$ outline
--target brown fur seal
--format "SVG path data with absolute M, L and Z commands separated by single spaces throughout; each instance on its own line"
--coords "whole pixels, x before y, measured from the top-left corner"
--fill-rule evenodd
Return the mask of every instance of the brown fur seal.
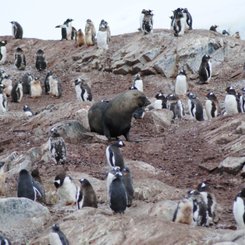
M 131 122 L 132 116 L 136 109 L 149 105 L 150 103 L 149 101 L 143 93 L 137 90 L 129 90 L 125 92 L 118 95 L 109 102 L 99 102 L 95 104 L 89 109 L 88 116 L 89 123 L 91 131 L 104 135 L 109 139 L 112 137 L 117 137 L 123 135 L 128 141 L 129 139 L 128 135 L 131 126 Z

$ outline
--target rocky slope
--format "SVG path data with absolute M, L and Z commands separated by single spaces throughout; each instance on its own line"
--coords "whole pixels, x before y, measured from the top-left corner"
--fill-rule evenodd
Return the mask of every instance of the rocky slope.
M 8 42 L 7 46 L 8 54 L 7 63 L 1 67 L 16 81 L 27 71 L 39 77 L 43 81 L 47 71 L 39 72 L 35 69 L 35 53 L 40 47 L 44 50 L 48 63 L 48 70 L 52 70 L 62 80 L 63 96 L 57 99 L 43 93 L 41 98 L 33 99 L 26 95 L 20 103 L 9 102 L 9 112 L 0 116 L 0 160 L 5 162 L 1 177 L 1 199 L 0 208 L 4 214 L 0 219 L 0 230 L 15 244 L 46 244 L 51 225 L 57 222 L 72 244 L 167 244 L 213 244 L 220 241 L 234 241 L 238 237 L 235 244 L 240 244 L 245 235 L 243 231 L 234 231 L 235 226 L 232 214 L 232 200 L 244 185 L 242 168 L 244 164 L 244 115 L 222 116 L 211 121 L 198 122 L 191 120 L 188 114 L 183 120 L 171 122 L 167 111 L 159 112 L 148 112 L 142 120 L 134 120 L 130 132 L 132 140 L 122 149 L 125 160 L 132 171 L 136 195 L 133 206 L 126 210 L 125 215 L 113 215 L 108 206 L 105 179 L 107 168 L 105 156 L 105 149 L 109 142 L 105 138 L 89 133 L 86 114 L 91 104 L 77 102 L 73 83 L 76 78 L 82 76 L 91 86 L 94 101 L 111 98 L 115 95 L 128 89 L 131 84 L 132 75 L 139 71 L 143 75 L 145 95 L 151 100 L 160 89 L 166 94 L 173 92 L 175 78 L 179 68 L 184 66 L 187 71 L 190 90 L 197 93 L 203 103 L 207 92 L 214 91 L 217 95 L 222 106 L 226 86 L 231 84 L 238 89 L 245 86 L 244 73 L 245 42 L 204 30 L 192 30 L 182 37 L 175 38 L 169 30 L 157 30 L 151 35 L 136 33 L 113 36 L 108 51 L 97 50 L 95 46 L 77 48 L 72 41 L 48 41 L 33 39 L 14 40 L 10 37 L 0 37 Z M 177 201 L 185 195 L 187 189 L 194 188 L 203 179 L 208 182 L 217 199 L 219 222 L 211 228 L 199 227 L 171 223 L 172 217 Z M 60 206 L 52 183 L 56 173 L 64 169 L 76 180 L 86 177 L 92 182 L 98 196 L 99 204 L 98 209 L 86 208 L 77 211 L 75 207 L 66 207 Z M 28 214 L 29 201 L 22 200 L 26 209 L 22 210 L 24 220 L 15 216 L 16 210 L 9 208 L 9 201 L 20 202 L 15 198 L 18 173 L 21 168 L 34 169 L 38 168 L 48 197 L 45 207 L 33 206 L 39 216 L 30 218 Z M 48 129 L 57 124 L 61 125 L 68 150 L 68 163 L 64 167 L 53 164 L 47 153 Z M 197 85 L 197 72 L 202 56 L 206 53 L 211 54 L 214 75 L 209 85 Z M 26 71 L 17 71 L 13 64 L 14 50 L 18 46 L 24 50 L 27 60 Z M 22 109 L 24 104 L 28 104 L 34 111 L 39 112 L 35 117 L 25 118 Z M 231 163 L 220 165 L 223 159 Z M 32 225 L 23 227 L 24 221 Z M 230 165 L 235 163 L 236 167 L 229 169 Z M 17 224 L 13 227 L 13 218 Z M 36 230 L 31 229 L 36 225 Z

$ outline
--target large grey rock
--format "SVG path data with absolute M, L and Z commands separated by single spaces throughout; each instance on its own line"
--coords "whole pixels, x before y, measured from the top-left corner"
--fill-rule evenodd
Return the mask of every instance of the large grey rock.
M 233 174 L 237 174 L 240 170 L 241 171 L 245 163 L 245 157 L 228 157 L 222 161 L 219 166 L 219 169 L 226 172 Z
M 7 236 L 13 244 L 27 244 L 29 239 L 28 238 L 32 237 L 40 233 L 44 229 L 44 225 L 49 221 L 50 215 L 48 208 L 45 207 L 38 203 L 26 198 L 2 198 L 0 201 L 0 228 L 1 232 Z

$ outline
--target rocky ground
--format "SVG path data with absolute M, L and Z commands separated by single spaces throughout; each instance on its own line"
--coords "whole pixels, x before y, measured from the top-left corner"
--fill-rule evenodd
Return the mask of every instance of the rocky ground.
M 159 68 L 154 70 L 154 60 L 142 61 L 138 54 L 140 49 L 149 51 L 161 47 L 159 56 L 163 55 L 165 58 L 174 53 L 173 48 L 167 46 L 173 38 L 169 31 L 157 30 L 154 35 L 147 37 L 139 33 L 135 33 L 112 37 L 109 50 L 102 52 L 93 47 L 85 47 L 77 48 L 73 41 L 48 41 L 33 39 L 14 40 L 10 37 L 0 37 L 8 42 L 7 46 L 8 54 L 7 64 L 0 67 L 10 74 L 13 81 L 17 81 L 27 70 L 43 80 L 46 75 L 46 71 L 40 73 L 35 70 L 35 51 L 41 47 L 45 52 L 48 63 L 48 69 L 53 71 L 62 81 L 63 95 L 59 99 L 43 94 L 41 98 L 35 99 L 25 95 L 21 103 L 13 103 L 9 100 L 9 115 L 0 116 L 0 160 L 15 151 L 19 155 L 23 154 L 32 147 L 39 147 L 47 141 L 49 129 L 56 123 L 66 120 L 76 119 L 76 111 L 82 108 L 88 108 L 90 104 L 82 105 L 76 101 L 73 81 L 80 76 L 84 77 L 91 87 L 94 101 L 111 98 L 117 94 L 126 90 L 130 87 L 133 73 L 140 71 L 143 75 L 145 95 L 151 100 L 160 89 L 166 93 L 172 92 L 177 68 L 188 59 L 180 47 L 177 56 L 180 64 L 168 65 L 167 69 L 173 69 L 172 74 L 162 72 Z M 184 119 L 175 121 L 168 126 L 159 128 L 152 122 L 152 118 L 147 113 L 144 119 L 133 121 L 130 133 L 131 139 L 122 150 L 125 159 L 146 162 L 160 171 L 153 177 L 145 172 L 132 171 L 134 178 L 143 180 L 149 176 L 173 187 L 185 190 L 196 187 L 198 183 L 204 180 L 208 182 L 211 190 L 216 196 L 219 207 L 219 222 L 210 229 L 236 229 L 232 213 L 232 202 L 234 198 L 244 185 L 244 180 L 240 173 L 232 174 L 222 171 L 218 167 L 221 161 L 229 156 L 240 157 L 245 156 L 244 148 L 238 146 L 244 144 L 244 131 L 237 134 L 237 128 L 244 120 L 244 115 L 222 116 L 211 121 L 198 122 L 190 119 L 187 115 Z M 224 99 L 224 91 L 227 84 L 232 84 L 239 88 L 245 86 L 245 82 L 242 78 L 243 74 L 242 70 L 244 59 L 238 54 L 240 60 L 229 63 L 225 55 L 221 59 L 219 46 L 217 50 L 213 50 L 214 60 L 214 76 L 209 85 L 196 85 L 197 77 L 194 66 L 187 64 L 190 89 L 198 94 L 204 104 L 205 94 L 209 91 L 215 91 L 221 103 Z M 101 180 L 105 180 L 106 172 L 105 149 L 109 142 L 101 140 L 92 143 L 87 138 L 78 142 L 67 142 L 68 156 L 68 162 L 65 168 L 68 172 L 85 173 Z M 200 38 L 209 38 L 211 44 L 218 40 L 223 53 L 227 52 L 224 47 L 230 43 L 234 43 L 234 48 L 244 52 L 245 48 L 245 42 L 211 34 L 201 30 L 191 33 L 185 40 L 183 36 L 183 43 L 187 42 L 187 38 L 196 38 L 195 44 L 196 46 Z M 32 163 L 33 167 L 38 167 L 44 184 L 48 186 L 61 167 L 40 159 Z M 26 71 L 17 71 L 13 64 L 14 50 L 17 46 L 21 46 L 26 55 L 27 61 Z M 24 104 L 29 105 L 33 111 L 39 112 L 47 110 L 46 116 L 40 117 L 36 119 L 24 117 L 21 113 Z M 16 195 L 17 174 L 7 177 L 9 188 L 4 195 L 9 197 Z M 58 221 L 65 216 L 61 213 L 53 212 L 51 204 L 49 207 L 52 217 L 46 228 L 54 221 Z M 135 60 L 139 59 L 138 63 L 131 59 L 126 62 L 124 58 L 130 53 L 135 53 Z M 132 43 L 136 43 L 139 47 L 133 51 Z M 187 43 L 185 48 L 192 52 Z M 120 52 L 121 60 L 118 58 Z M 184 190 L 181 197 L 185 194 Z

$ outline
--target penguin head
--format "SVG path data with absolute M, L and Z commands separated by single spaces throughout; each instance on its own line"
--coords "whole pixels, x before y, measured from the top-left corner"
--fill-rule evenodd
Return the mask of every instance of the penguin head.
M 194 93 L 190 92 L 188 92 L 187 95 L 188 98 L 191 99 L 196 99 L 196 95 Z
M 141 76 L 138 72 L 134 77 L 134 81 L 139 80 L 141 80 Z
M 119 140 L 115 143 L 116 145 L 116 146 L 120 147 L 124 147 L 125 146 L 124 142 L 120 139 L 117 139 Z
M 244 95 L 245 93 L 245 88 L 244 86 L 241 90 Z
M 16 50 L 16 52 L 21 53 L 23 53 L 23 50 L 19 47 L 17 47 Z
M 168 95 L 167 94 L 167 98 L 166 96 L 167 100 L 168 100 L 172 101 L 180 99 L 178 97 L 178 96 L 172 93 Z
M 87 24 L 91 24 L 92 22 L 92 20 L 91 19 L 87 19 L 86 22 Z
M 124 167 L 122 170 L 122 174 L 125 176 L 130 175 L 130 173 L 131 173 L 129 168 L 128 167 Z
M 21 169 L 19 173 L 19 176 L 22 177 L 30 176 L 29 172 L 27 172 L 29 171 L 25 169 Z
M 42 56 L 43 54 L 44 56 L 44 51 L 42 49 L 38 49 L 36 53 L 36 55 Z
M 54 182 L 53 181 L 55 188 L 56 186 L 56 190 L 57 189 L 62 186 L 66 177 L 67 177 L 65 173 L 61 173 L 57 175 L 56 176 Z
M 245 198 L 245 188 L 243 188 L 239 194 L 239 196 Z
M 52 231 L 55 232 L 59 232 L 60 230 L 59 225 L 58 224 L 54 224 L 52 227 Z
M 187 198 L 191 198 L 191 199 L 195 200 L 199 199 L 201 194 L 200 193 L 198 190 L 189 190 L 187 193 Z
M 54 127 L 50 129 L 50 135 L 53 137 L 59 137 L 60 135 L 56 127 Z
M 202 58 L 202 62 L 208 62 L 211 58 L 209 55 L 205 54 Z
M 30 111 L 30 109 L 28 105 L 24 105 L 23 107 L 23 111 Z
M 87 186 L 91 186 L 90 182 L 86 179 L 80 179 L 79 181 L 81 185 L 81 188 L 85 188 Z
M 4 41 L 0 41 L 0 47 L 3 46 L 5 46 L 7 43 L 7 41 L 3 40 Z
M 197 187 L 197 191 L 201 192 L 206 191 L 207 191 L 208 187 L 207 183 L 205 182 L 201 182 L 203 183 L 199 183 Z
M 211 101 L 217 100 L 217 98 L 213 92 L 209 92 L 206 96 L 209 100 L 213 100 Z
M 5 85 L 4 85 L 0 83 L 0 93 L 3 93 L 4 88 L 5 90 Z
M 116 166 L 112 168 L 110 173 L 113 175 L 114 175 L 114 179 L 117 178 L 122 177 L 122 172 L 120 171 L 120 167 L 118 166 Z
M 236 95 L 236 93 L 235 89 L 231 86 L 227 87 L 226 90 L 227 94 Z
M 166 99 L 166 97 L 161 90 L 155 95 L 155 97 L 156 99 L 165 101 Z
M 178 75 L 182 75 L 186 76 L 186 70 L 185 72 L 184 68 L 181 68 L 179 71 Z
M 66 25 L 73 21 L 73 19 L 68 18 L 64 23 L 64 25 Z

